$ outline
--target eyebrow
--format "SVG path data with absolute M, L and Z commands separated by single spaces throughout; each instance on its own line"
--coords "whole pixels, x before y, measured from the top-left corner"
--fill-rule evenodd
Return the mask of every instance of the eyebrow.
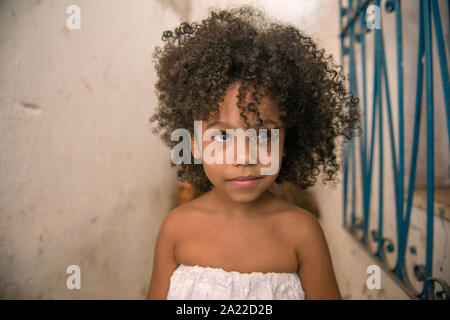
M 212 122 L 206 126 L 206 130 L 207 129 L 215 125 L 221 125 L 226 127 L 230 127 L 230 125 L 228 123 L 220 121 L 214 121 Z M 276 121 L 269 119 L 263 121 L 264 124 L 273 124 L 278 126 L 279 125 Z

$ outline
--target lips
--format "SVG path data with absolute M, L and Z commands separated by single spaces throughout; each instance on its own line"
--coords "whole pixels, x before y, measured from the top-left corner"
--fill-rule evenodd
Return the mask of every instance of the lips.
M 259 179 L 263 178 L 259 176 L 254 176 L 248 175 L 250 176 L 240 176 L 230 179 L 227 180 L 231 181 L 233 180 L 238 181 L 243 181 Z
M 226 180 L 228 181 L 234 186 L 240 188 L 247 188 L 252 187 L 259 183 L 259 181 L 264 177 L 258 176 L 240 176 L 230 179 Z

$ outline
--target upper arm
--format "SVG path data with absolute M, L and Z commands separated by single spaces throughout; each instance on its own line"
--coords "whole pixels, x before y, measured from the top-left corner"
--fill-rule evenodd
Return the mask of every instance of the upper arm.
M 172 210 L 162 223 L 159 231 L 154 250 L 154 254 L 153 267 L 151 279 L 147 299 L 165 300 L 167 296 L 170 284 L 170 278 L 173 272 L 178 266 L 174 256 L 176 241 L 177 228 L 176 219 L 176 212 Z
M 299 265 L 298 274 L 301 280 L 304 291 L 308 300 L 331 299 L 339 300 L 341 297 L 335 276 L 328 246 L 325 236 L 317 218 L 305 211 L 301 217 L 296 219 L 297 223 L 291 224 L 297 227 L 296 238 L 296 249 Z

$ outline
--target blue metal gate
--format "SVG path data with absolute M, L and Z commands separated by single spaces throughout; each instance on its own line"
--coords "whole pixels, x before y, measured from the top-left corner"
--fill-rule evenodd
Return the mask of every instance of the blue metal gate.
M 363 137 L 359 139 L 362 197 L 362 219 L 358 219 L 355 214 L 356 174 L 355 139 L 343 145 L 344 172 L 343 207 L 343 226 L 355 237 L 357 228 L 363 236 L 356 238 L 371 254 L 374 258 L 405 291 L 413 299 L 449 299 L 450 288 L 443 279 L 435 278 L 432 273 L 434 228 L 433 224 L 434 192 L 434 110 L 433 87 L 432 28 L 433 21 L 438 52 L 444 96 L 444 102 L 447 119 L 447 134 L 450 142 L 449 111 L 449 97 L 450 93 L 448 71 L 439 7 L 437 0 L 414 0 L 420 1 L 417 68 L 417 80 L 415 104 L 414 130 L 407 200 L 404 204 L 405 181 L 404 158 L 404 111 L 402 25 L 401 0 L 383 1 L 385 10 L 395 13 L 396 35 L 398 106 L 398 130 L 397 135 L 398 147 L 396 149 L 392 119 L 392 111 L 383 34 L 380 21 L 369 21 L 366 16 L 367 10 L 372 9 L 374 19 L 381 18 L 380 0 L 347 0 L 345 4 L 339 0 L 341 33 L 341 63 L 348 71 L 350 75 L 349 86 L 354 95 L 362 97 L 363 117 Z M 423 288 L 419 293 L 412 285 L 407 275 L 405 262 L 408 234 L 410 224 L 412 200 L 415 183 L 420 127 L 424 73 L 426 78 L 427 196 L 426 256 L 425 265 L 414 265 L 414 274 L 419 281 L 423 281 Z M 386 100 L 386 106 L 395 192 L 397 249 L 389 239 L 383 236 L 383 126 L 383 93 Z M 374 139 L 377 132 L 379 139 L 379 200 L 378 229 L 369 233 L 369 229 L 372 171 L 374 159 Z M 367 94 L 366 49 L 366 41 L 365 36 L 367 32 L 374 32 L 374 54 L 373 95 L 369 98 Z M 392 268 L 386 263 L 385 250 L 392 252 L 396 251 L 396 265 Z M 347 217 L 347 204 L 349 177 L 351 181 L 351 217 Z M 360 67 L 356 65 L 355 53 L 356 41 L 359 45 L 362 62 Z M 357 68 L 362 68 L 362 87 L 359 95 L 357 83 Z M 377 242 L 376 252 L 370 252 L 368 244 L 369 235 Z M 370 135 L 366 116 L 369 111 L 369 102 L 371 102 L 372 121 L 370 129 Z M 344 56 L 348 56 L 349 66 L 344 66 Z

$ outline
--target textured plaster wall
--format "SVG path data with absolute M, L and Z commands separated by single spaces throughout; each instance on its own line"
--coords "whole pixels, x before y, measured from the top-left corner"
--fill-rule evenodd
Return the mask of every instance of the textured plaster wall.
M 0 1 L 0 284 L 0 297 L 25 299 L 82 298 L 144 298 L 151 274 L 154 244 L 161 221 L 175 203 L 176 174 L 169 166 L 170 153 L 150 131 L 147 120 L 156 104 L 153 86 L 155 78 L 151 56 L 152 49 L 160 40 L 162 28 L 178 23 L 178 13 L 157 1 L 105 1 Z M 81 267 L 81 290 L 66 290 L 66 267 L 73 264 Z M 66 8 L 73 3 L 79 5 L 81 10 L 81 30 L 66 29 Z

